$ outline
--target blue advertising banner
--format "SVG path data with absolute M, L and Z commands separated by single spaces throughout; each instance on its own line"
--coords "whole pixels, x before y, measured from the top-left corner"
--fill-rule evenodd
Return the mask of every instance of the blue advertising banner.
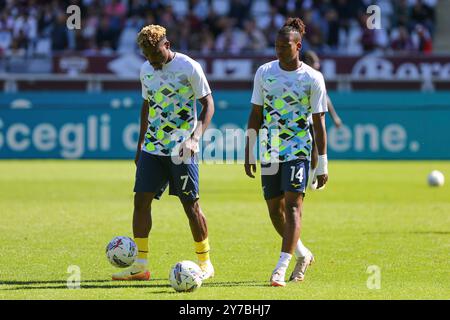
M 38 93 L 0 94 L 0 159 L 19 158 L 63 158 L 67 159 L 94 158 L 104 159 L 133 158 L 139 131 L 139 117 L 141 100 L 139 93 L 129 92 L 100 93 L 94 94 L 69 92 L 63 93 L 42 92 Z M 333 125 L 331 119 L 327 117 L 329 157 L 335 159 L 450 159 L 450 136 L 447 131 L 450 126 L 450 93 L 367 92 L 363 93 L 329 93 L 344 124 L 339 130 Z M 244 132 L 251 107 L 249 103 L 251 91 L 219 91 L 214 93 L 216 110 L 210 130 L 205 134 L 201 157 L 205 159 L 222 159 L 225 154 L 234 154 L 237 158 L 242 159 L 244 147 Z

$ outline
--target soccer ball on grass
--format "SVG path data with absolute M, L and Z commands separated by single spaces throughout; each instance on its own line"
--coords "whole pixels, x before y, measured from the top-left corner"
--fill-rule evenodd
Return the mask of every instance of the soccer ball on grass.
M 135 262 L 137 254 L 137 247 L 133 239 L 123 236 L 117 236 L 112 239 L 109 243 L 106 248 L 106 255 L 108 260 L 113 266 L 121 268 L 129 267 Z
M 199 266 L 195 263 L 191 261 L 185 260 L 175 264 L 170 270 L 169 279 L 171 285 L 175 291 L 180 292 L 192 292 L 198 289 L 202 284 L 202 280 L 201 276 L 202 272 Z
M 437 170 L 433 170 L 428 176 L 428 184 L 431 186 L 443 186 L 445 181 L 445 179 L 443 173 Z

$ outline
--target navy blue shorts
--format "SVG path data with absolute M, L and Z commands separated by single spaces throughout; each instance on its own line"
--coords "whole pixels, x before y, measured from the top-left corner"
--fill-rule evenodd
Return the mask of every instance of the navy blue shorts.
M 269 200 L 283 195 L 285 191 L 292 192 L 296 192 L 305 194 L 306 188 L 308 184 L 309 166 L 310 164 L 308 160 L 300 159 L 289 161 L 288 162 L 264 164 L 261 165 L 261 177 L 264 196 L 265 200 Z
M 155 198 L 159 200 L 169 184 L 169 194 L 177 196 L 183 201 L 196 201 L 199 197 L 199 178 L 198 161 L 194 155 L 189 163 L 185 163 L 175 164 L 172 160 L 171 156 L 165 156 L 153 155 L 141 150 L 137 166 L 134 192 L 150 192 L 156 194 Z

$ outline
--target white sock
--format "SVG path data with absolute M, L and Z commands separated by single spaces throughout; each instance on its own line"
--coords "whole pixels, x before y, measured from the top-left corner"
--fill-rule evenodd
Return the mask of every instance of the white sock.
M 292 255 L 288 253 L 282 252 L 281 252 L 279 260 L 277 264 L 276 269 L 287 269 L 287 268 L 289 265 L 290 261 L 292 257 Z
M 309 254 L 309 250 L 305 247 L 300 239 L 299 239 L 297 243 L 297 245 L 295 249 L 295 254 L 296 258 L 303 257 L 304 257 Z

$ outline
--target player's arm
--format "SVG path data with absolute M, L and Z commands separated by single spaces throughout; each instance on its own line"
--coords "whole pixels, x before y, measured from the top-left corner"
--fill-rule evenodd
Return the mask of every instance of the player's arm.
M 202 105 L 202 109 L 198 120 L 197 125 L 190 137 L 184 141 L 180 149 L 179 154 L 180 157 L 184 157 L 184 155 L 188 155 L 192 156 L 196 152 L 198 152 L 199 147 L 199 142 L 203 134 L 209 125 L 211 121 L 212 117 L 214 113 L 214 102 L 211 94 L 207 94 L 207 95 L 199 99 L 200 104 Z
M 327 94 L 327 104 L 328 112 L 329 112 L 336 127 L 339 128 L 342 126 L 342 121 L 340 117 L 338 115 L 331 100 L 329 96 Z
M 317 188 L 318 189 L 322 188 L 326 183 L 328 179 L 327 160 L 327 138 L 325 120 L 325 112 L 313 114 L 313 124 L 315 139 L 316 144 L 319 157 L 317 166 L 316 173 L 318 183 Z
M 144 140 L 146 132 L 147 132 L 148 124 L 148 115 L 149 111 L 148 102 L 147 100 L 143 100 L 140 116 L 140 130 L 136 153 L 135 156 L 135 164 L 137 165 L 140 154 Z
M 199 114 L 198 124 L 191 136 L 191 137 L 194 141 L 198 143 L 201 137 L 209 125 L 213 116 L 215 110 L 214 107 L 214 102 L 211 94 L 209 94 L 204 97 L 199 99 L 200 105 L 201 103 L 202 109 L 200 115 Z
M 254 173 L 256 173 L 256 160 L 253 153 L 254 146 L 256 142 L 258 133 L 264 121 L 263 112 L 264 98 L 263 94 L 262 81 L 262 76 L 263 70 L 260 66 L 256 72 L 254 77 L 252 97 L 251 99 L 252 107 L 248 122 L 246 134 L 245 159 L 244 167 L 247 176 L 251 178 L 255 178 Z
M 256 142 L 257 136 L 263 122 L 263 107 L 260 105 L 252 104 L 252 110 L 249 117 L 246 134 L 245 158 L 245 162 L 244 166 L 245 170 L 247 176 L 254 178 L 254 173 L 256 173 L 256 161 L 253 154 L 253 149 Z
M 318 160 L 315 175 L 317 178 L 317 189 L 320 189 L 324 187 L 328 180 L 327 145 L 327 138 L 325 120 L 325 112 L 327 112 L 328 96 L 326 90 L 325 82 L 322 74 L 319 71 L 314 78 L 311 87 L 311 98 L 310 98 L 312 110 L 312 115 L 315 141 L 318 154 Z
M 179 152 L 179 156 L 186 159 L 189 155 L 193 156 L 195 152 L 198 152 L 200 139 L 210 123 L 214 112 L 214 103 L 208 82 L 200 64 L 196 62 L 194 62 L 191 76 L 189 80 L 193 90 L 195 98 L 200 102 L 202 108 L 196 127 L 189 138 L 184 141 Z

